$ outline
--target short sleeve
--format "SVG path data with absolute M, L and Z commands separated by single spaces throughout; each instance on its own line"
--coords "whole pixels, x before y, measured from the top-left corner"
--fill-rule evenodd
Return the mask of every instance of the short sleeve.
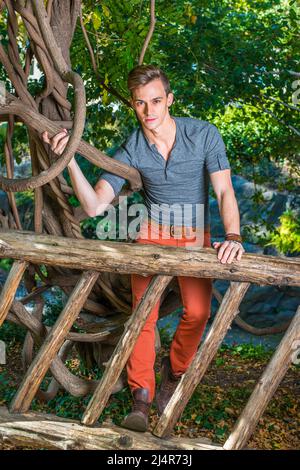
M 105 179 L 112 187 L 116 196 L 119 194 L 122 188 L 126 181 L 126 179 L 107 171 L 104 171 L 101 176 L 100 180 Z M 114 156 L 112 158 L 119 161 L 131 166 L 131 157 L 130 155 L 123 144 L 116 152 Z
M 205 154 L 205 161 L 206 167 L 209 173 L 211 173 L 231 168 L 226 154 L 226 150 L 225 145 L 221 136 L 218 130 L 212 123 L 209 127 L 206 138 L 205 146 L 204 150 Z

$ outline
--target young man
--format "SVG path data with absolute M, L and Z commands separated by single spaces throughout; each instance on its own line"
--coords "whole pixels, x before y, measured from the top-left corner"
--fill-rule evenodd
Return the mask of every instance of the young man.
M 240 260 L 244 250 L 241 243 L 239 211 L 231 181 L 230 168 L 223 141 L 216 127 L 205 121 L 170 116 L 169 109 L 174 99 L 167 76 L 157 66 L 136 66 L 128 75 L 128 85 L 131 95 L 131 103 L 140 125 L 115 154 L 114 158 L 137 168 L 142 176 L 145 195 L 145 202 L 150 220 L 146 220 L 142 225 L 136 242 L 185 247 L 199 246 L 210 247 L 210 234 L 208 196 L 209 180 L 212 185 L 216 195 L 226 235 L 224 242 L 215 242 L 213 246 L 217 251 L 218 262 L 230 263 L 235 259 Z M 178 281 L 182 299 L 184 312 L 173 339 L 169 356 L 163 358 L 160 389 L 156 396 L 158 411 L 162 413 L 182 376 L 192 361 L 198 347 L 210 313 L 212 283 L 211 279 L 178 276 Z M 155 394 L 155 327 L 159 311 L 159 301 L 150 314 L 127 363 L 128 382 L 133 396 L 133 408 L 123 421 L 123 426 L 134 430 L 145 431 L 148 426 L 148 413 Z M 73 158 L 68 167 L 74 190 L 84 210 L 91 217 L 101 214 L 119 192 L 126 180 L 108 172 L 104 172 L 93 190 Z M 151 280 L 151 276 L 146 277 L 134 274 L 131 277 L 132 284 L 133 310 L 137 304 Z M 69 137 L 64 130 L 50 140 L 46 131 L 42 136 L 56 153 L 62 154 Z M 166 209 L 171 208 L 188 209 L 183 225 L 177 223 L 179 215 L 169 210 L 169 222 L 165 224 Z

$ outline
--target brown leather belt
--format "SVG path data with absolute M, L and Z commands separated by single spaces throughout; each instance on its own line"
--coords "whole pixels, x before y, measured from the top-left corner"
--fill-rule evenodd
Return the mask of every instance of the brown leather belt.
M 169 233 L 170 237 L 179 236 L 189 236 L 196 235 L 196 227 L 190 226 L 184 227 L 186 226 L 177 226 L 172 224 L 170 225 L 159 224 L 155 221 L 154 223 L 158 228 L 164 232 Z

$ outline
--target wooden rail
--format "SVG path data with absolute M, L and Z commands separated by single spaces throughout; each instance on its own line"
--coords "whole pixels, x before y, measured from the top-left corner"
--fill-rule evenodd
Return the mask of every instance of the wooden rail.
M 222 450 L 222 445 L 213 444 L 210 439 L 201 437 L 197 438 L 175 437 L 163 440 L 154 436 L 148 432 L 144 433 L 139 433 L 116 426 L 108 420 L 101 425 L 97 424 L 93 427 L 82 426 L 78 421 L 49 414 L 33 412 L 28 412 L 24 414 L 12 414 L 4 407 L 0 405 L 0 441 L 20 447 L 29 447 L 34 449 L 73 450 L 121 450 L 125 451 L 136 450 L 171 450 L 175 451 L 204 450 Z
M 252 283 L 274 285 L 300 285 L 300 258 L 277 257 L 253 254 L 245 254 L 240 262 L 234 262 L 230 264 L 222 264 L 217 260 L 216 251 L 210 248 L 196 249 L 151 245 L 141 245 L 137 246 L 133 243 L 113 242 L 94 240 L 82 240 L 64 237 L 58 237 L 43 235 L 37 235 L 33 232 L 5 231 L 0 231 L 0 257 L 17 259 L 37 264 L 46 264 L 76 269 L 115 272 L 126 274 L 133 273 L 144 275 L 160 274 L 174 276 L 183 275 Z

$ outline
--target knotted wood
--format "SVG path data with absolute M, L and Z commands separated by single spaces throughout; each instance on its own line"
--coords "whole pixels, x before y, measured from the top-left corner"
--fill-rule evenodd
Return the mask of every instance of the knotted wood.
M 0 258 L 4 257 L 24 260 L 32 263 L 50 265 L 76 269 L 112 272 L 125 274 L 134 273 L 145 275 L 161 274 L 171 276 L 189 276 L 209 278 L 272 285 L 289 285 L 300 286 L 300 258 L 278 257 L 245 253 L 240 261 L 235 260 L 230 264 L 223 264 L 218 260 L 216 250 L 208 248 L 200 248 L 192 249 L 176 247 L 140 244 L 138 250 L 134 243 L 113 242 L 96 240 L 82 240 L 64 237 L 37 235 L 33 232 L 5 231 L 0 231 Z
M 138 170 L 122 162 L 117 161 L 106 155 L 101 151 L 83 140 L 80 140 L 75 151 L 86 158 L 89 161 L 96 166 L 111 172 L 125 178 L 129 181 L 132 190 L 138 190 L 142 188 L 142 181 Z M 35 110 L 27 106 L 21 101 L 14 98 L 14 96 L 6 92 L 7 102 L 3 104 L 0 104 L 0 116 L 8 113 L 12 115 L 18 115 L 25 123 L 30 124 L 31 128 L 36 130 L 40 134 L 46 130 L 51 138 L 59 132 L 60 132 L 62 128 L 61 123 L 58 124 L 52 121 Z M 19 190 L 23 189 L 22 185 L 22 181 L 15 180 L 11 186 L 11 190 Z M 40 184 L 44 184 L 47 180 L 45 177 L 42 181 L 40 177 Z M 60 168 L 63 168 L 67 165 L 60 162 Z M 53 170 L 50 171 L 54 174 Z
M 150 433 L 139 433 L 121 428 L 109 422 L 100 425 L 96 425 L 92 428 L 81 425 L 78 421 L 59 417 L 49 414 L 30 412 L 23 414 L 10 414 L 5 407 L 0 407 L 0 442 L 10 443 L 19 447 L 31 447 L 35 449 L 66 450 L 121 450 L 125 451 L 132 450 L 222 450 L 222 446 L 212 443 L 208 438 L 195 438 L 173 437 L 167 440 L 162 440 L 154 436 Z

